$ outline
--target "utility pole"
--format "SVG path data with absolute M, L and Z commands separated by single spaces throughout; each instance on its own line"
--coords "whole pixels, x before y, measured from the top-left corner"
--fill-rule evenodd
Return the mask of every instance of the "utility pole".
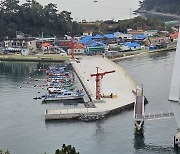
M 131 20 L 131 16 L 132 12 L 131 14 L 132 10 L 130 7 L 130 18 Z

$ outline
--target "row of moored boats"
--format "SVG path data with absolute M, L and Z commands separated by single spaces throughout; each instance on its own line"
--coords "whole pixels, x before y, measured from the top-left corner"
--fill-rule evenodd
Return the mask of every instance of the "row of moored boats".
M 84 90 L 77 90 L 74 84 L 74 78 L 73 73 L 70 73 L 66 65 L 62 66 L 62 65 L 51 66 L 46 70 L 47 76 L 48 74 L 47 83 L 48 87 L 47 89 L 47 93 L 41 96 L 41 99 L 43 99 L 43 102 L 54 101 L 68 100 L 72 100 L 83 99 L 84 96 L 83 91 Z

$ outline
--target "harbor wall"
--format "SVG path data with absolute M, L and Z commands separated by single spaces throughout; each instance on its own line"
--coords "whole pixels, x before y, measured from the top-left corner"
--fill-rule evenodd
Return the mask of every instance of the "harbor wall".
M 88 97 L 92 103 L 91 93 L 90 95 L 90 90 L 87 89 L 87 85 L 86 87 L 85 84 L 82 80 L 82 77 L 80 77 L 78 72 L 77 71 L 77 70 L 73 64 L 71 62 L 71 65 L 78 79 L 83 87 L 85 91 L 88 96 Z
M 69 113 L 67 114 L 45 114 L 45 120 L 56 120 L 71 119 L 78 119 L 78 118 L 80 115 L 80 113 Z

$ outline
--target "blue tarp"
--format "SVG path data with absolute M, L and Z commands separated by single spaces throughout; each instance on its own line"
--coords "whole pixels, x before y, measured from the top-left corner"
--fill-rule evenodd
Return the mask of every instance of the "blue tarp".
M 139 46 L 141 45 L 136 42 L 127 42 L 123 45 L 130 47 L 141 47 Z
M 121 32 L 115 32 L 114 35 L 116 37 L 122 35 L 120 34 L 124 34 Z
M 149 50 L 155 50 L 156 48 L 156 46 L 149 46 Z
M 80 39 L 82 44 L 87 45 L 91 44 L 92 42 L 92 36 L 87 36 L 83 37 Z
M 143 34 L 136 34 L 138 35 L 133 35 L 132 38 L 135 39 L 142 40 L 147 38 L 147 36 Z
M 103 44 L 102 41 L 98 42 L 97 42 L 92 39 L 94 37 L 90 36 L 84 36 L 86 37 L 82 37 L 80 40 L 83 45 L 91 46 L 92 47 L 101 46 L 105 46 L 104 42 Z
M 114 34 L 104 34 L 104 38 L 105 37 L 109 39 L 114 39 L 115 38 Z
M 103 37 L 101 35 L 97 34 L 94 36 L 93 35 L 93 39 L 101 39 Z
M 89 45 L 92 47 L 103 46 L 105 46 L 105 44 L 100 42 L 92 41 L 93 42 Z

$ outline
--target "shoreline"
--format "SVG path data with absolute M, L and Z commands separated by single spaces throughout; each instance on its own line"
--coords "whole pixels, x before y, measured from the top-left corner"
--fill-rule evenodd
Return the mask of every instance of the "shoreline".
M 176 14 L 166 13 L 154 11 L 150 10 L 152 11 L 143 10 L 142 12 L 140 8 L 139 10 L 136 10 L 133 12 L 138 13 L 141 15 L 142 14 L 148 14 L 157 15 L 169 17 L 180 19 L 180 16 Z
M 14 61 L 31 62 L 64 62 L 70 59 L 72 57 L 68 56 L 50 55 L 41 55 L 43 56 L 35 55 L 30 56 L 18 55 L 0 55 L 0 61 Z M 106 57 L 109 59 L 113 61 L 113 62 L 117 62 L 121 60 L 132 58 L 134 57 L 143 55 L 158 52 L 167 51 L 171 51 L 176 49 L 176 46 L 172 46 L 174 47 L 169 47 L 161 49 L 155 50 L 141 50 L 126 52 L 120 52 L 123 54 L 115 57 Z M 78 58 L 79 56 L 80 55 L 75 56 Z M 82 56 L 81 54 L 80 58 Z
M 70 59 L 70 56 L 66 56 L 52 55 L 32 55 L 28 56 L 20 55 L 0 55 L 0 61 L 15 61 L 30 62 L 63 62 Z
M 161 12 L 151 11 L 146 11 L 146 13 L 160 15 L 170 17 L 174 17 L 180 19 L 180 16 L 176 14 L 165 13 Z
M 112 58 L 108 58 L 114 62 L 117 62 L 123 60 L 132 58 L 143 55 L 154 53 L 158 52 L 169 51 L 176 50 L 176 49 L 175 45 L 174 47 L 170 47 L 156 50 L 141 50 L 129 52 L 124 52 L 125 56 L 118 57 Z

